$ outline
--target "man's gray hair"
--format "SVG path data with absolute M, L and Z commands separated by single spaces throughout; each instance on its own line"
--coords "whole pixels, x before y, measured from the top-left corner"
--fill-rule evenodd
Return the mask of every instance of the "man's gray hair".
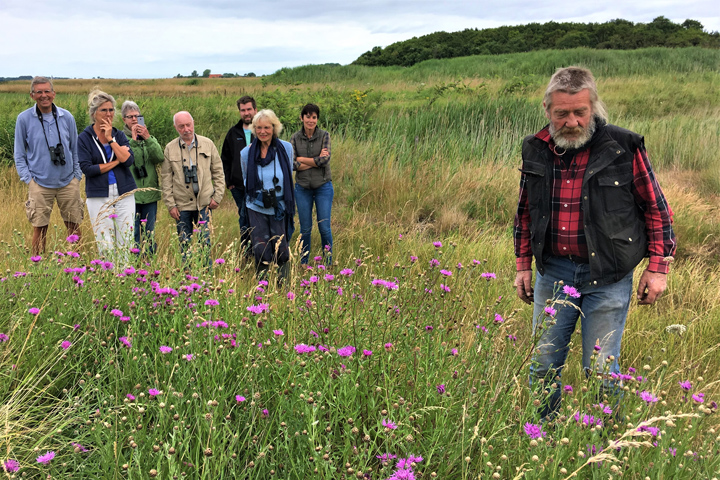
M 191 119 L 193 122 L 194 124 L 194 120 L 191 114 L 187 111 L 180 111 L 173 115 L 173 125 L 176 126 L 177 124 L 176 119 L 179 115 L 183 114 L 187 114 Z
M 283 125 L 282 124 L 273 110 L 269 109 L 263 109 L 258 112 L 253 119 L 252 123 L 251 128 L 252 133 L 255 134 L 255 129 L 259 121 L 262 120 L 268 121 L 273 127 L 273 131 L 274 137 L 279 137 L 279 136 L 283 129 Z
M 589 90 L 593 114 L 607 122 L 607 113 L 605 105 L 599 97 L 594 76 L 589 69 L 575 66 L 572 66 L 558 69 L 551 78 L 545 93 L 543 100 L 547 112 L 551 107 L 551 93 L 560 92 L 574 95 L 585 89 Z
M 36 76 L 32 79 L 31 84 L 31 94 L 32 92 L 33 94 L 35 85 L 42 84 L 46 84 L 44 83 L 50 84 L 52 92 L 54 89 L 53 83 L 49 78 L 42 76 Z
M 123 102 L 121 109 L 121 114 L 123 118 L 124 118 L 127 113 L 131 111 L 137 111 L 139 115 L 140 111 L 139 106 L 134 102 L 130 100 L 127 100 Z
M 113 96 L 102 91 L 98 89 L 92 91 L 89 95 L 88 100 L 89 114 L 92 119 L 94 119 L 94 116 L 98 109 L 101 105 L 107 102 L 111 102 L 114 109 L 116 106 L 116 102 Z

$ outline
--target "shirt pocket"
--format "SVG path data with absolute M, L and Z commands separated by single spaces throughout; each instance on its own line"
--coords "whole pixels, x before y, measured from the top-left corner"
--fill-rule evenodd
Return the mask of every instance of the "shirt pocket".
M 632 165 L 617 167 L 609 167 L 598 174 L 597 179 L 601 198 L 605 212 L 614 212 L 625 209 L 635 208 L 634 198 L 632 192 L 633 172 Z

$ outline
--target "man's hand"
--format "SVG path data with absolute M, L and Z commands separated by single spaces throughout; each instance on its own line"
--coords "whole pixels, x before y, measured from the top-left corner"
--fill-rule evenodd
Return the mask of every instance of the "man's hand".
M 180 215 L 179 211 L 177 207 L 173 207 L 169 212 L 170 216 L 176 221 L 179 221 L 180 219 Z
M 646 269 L 641 276 L 637 292 L 637 298 L 640 305 L 651 305 L 660 297 L 667 287 L 667 274 L 651 272 Z
M 525 270 L 517 272 L 516 277 L 514 284 L 516 288 L 518 297 L 525 303 L 530 304 L 534 301 L 534 291 L 532 285 L 532 270 Z
M 211 201 L 209 205 L 208 206 L 209 209 L 212 210 L 216 209 L 219 205 L 214 199 L 211 199 Z
M 324 148 L 321 151 L 319 156 L 322 157 L 328 156 L 329 154 L 329 153 L 328 149 Z

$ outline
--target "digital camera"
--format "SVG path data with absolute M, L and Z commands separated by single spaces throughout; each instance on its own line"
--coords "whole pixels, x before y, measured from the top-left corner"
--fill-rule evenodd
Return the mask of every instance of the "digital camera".
M 64 148 L 62 144 L 58 144 L 57 146 L 53 147 L 49 147 L 50 157 L 53 164 L 62 166 L 66 165 L 65 157 Z

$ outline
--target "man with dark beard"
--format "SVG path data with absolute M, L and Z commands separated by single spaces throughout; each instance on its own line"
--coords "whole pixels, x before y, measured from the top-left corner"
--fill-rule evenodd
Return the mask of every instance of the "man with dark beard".
M 583 365 L 586 375 L 595 372 L 603 378 L 603 386 L 612 388 L 617 377 L 622 335 L 632 294 L 633 270 L 647 256 L 650 261 L 640 277 L 637 297 L 639 304 L 652 305 L 666 289 L 666 278 L 676 247 L 672 224 L 672 212 L 655 177 L 641 135 L 607 123 L 606 110 L 598 95 L 594 77 L 588 69 L 576 67 L 558 69 L 551 79 L 545 93 L 543 104 L 549 124 L 536 134 L 526 137 L 523 143 L 520 194 L 514 229 L 517 274 L 515 284 L 519 298 L 528 304 L 534 301 L 533 330 L 537 343 L 531 371 L 531 382 L 542 383 L 550 394 L 540 413 L 546 420 L 558 409 L 560 401 L 560 375 L 569 351 L 569 343 L 579 317 L 582 323 Z M 533 290 L 531 264 L 534 256 L 537 273 Z
M 248 215 L 245 203 L 245 191 L 242 174 L 240 156 L 242 149 L 251 144 L 253 137 L 250 128 L 257 111 L 255 98 L 248 96 L 243 96 L 236 102 L 241 118 L 234 126 L 230 128 L 226 136 L 222 147 L 221 154 L 226 184 L 236 203 L 238 210 L 242 250 L 246 258 L 252 258 L 251 252 Z

